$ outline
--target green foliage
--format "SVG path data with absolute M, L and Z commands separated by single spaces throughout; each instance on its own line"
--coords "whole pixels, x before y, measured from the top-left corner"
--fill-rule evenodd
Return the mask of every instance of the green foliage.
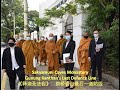
M 88 1 L 89 0 L 75 0 L 75 2 L 81 4 L 81 5 L 85 5 Z
M 23 9 L 24 11 L 22 1 L 18 0 L 2 0 L 1 3 L 1 16 L 2 30 L 2 34 L 5 38 L 5 34 L 6 36 L 8 32 L 12 35 L 11 31 L 12 33 L 13 31 L 13 18 L 15 13 L 16 28 L 17 26 L 19 29 L 16 29 L 16 33 L 19 33 L 20 29 L 22 29 L 23 27 L 23 22 L 24 24 L 23 19 L 23 11 L 24 13 Z
M 76 4 L 70 3 L 70 4 L 66 4 L 66 6 L 65 7 L 60 7 L 60 8 L 53 7 L 52 9 L 47 9 L 45 10 L 45 15 L 46 17 L 42 18 L 36 20 L 37 25 L 38 25 L 45 28 L 51 25 L 54 25 L 55 24 L 50 21 L 51 20 L 51 18 L 62 18 L 64 14 L 65 15 L 67 13 L 71 14 L 71 15 L 76 15 Z M 46 18 L 47 17 L 47 18 Z
M 118 6 L 119 8 L 118 0 L 76 0 L 76 3 L 78 3 L 82 5 L 83 6 L 87 4 L 90 5 L 85 9 L 88 14 L 88 19 L 87 17 L 86 23 L 84 27 L 84 29 L 85 29 L 90 32 L 91 36 L 93 31 L 93 30 L 98 29 L 100 29 L 101 35 L 101 36 L 105 42 L 106 44 L 106 50 L 104 62 L 104 67 L 107 67 L 107 70 L 109 70 L 113 72 L 118 74 L 119 68 L 119 19 L 118 15 L 119 17 L 119 13 Z
M 51 18 L 54 17 L 55 18 L 59 18 L 63 16 L 65 12 L 63 9 L 58 9 L 54 7 L 55 8 L 50 9 L 52 10 L 46 9 L 45 14 L 47 16 Z
M 45 28 L 51 25 L 55 25 L 50 21 L 50 19 L 45 17 L 43 18 L 39 18 L 35 17 L 35 22 L 37 25 L 38 26 Z
M 19 17 L 19 15 L 17 16 L 16 17 L 16 21 L 15 22 L 17 23 L 15 23 L 18 28 L 22 30 L 24 29 L 24 17 L 20 15 Z M 17 30 L 16 29 L 16 31 L 17 31 Z M 19 34 L 19 31 L 18 32 Z
M 71 14 L 72 15 L 76 15 L 77 11 L 76 13 L 76 4 L 70 3 L 71 4 L 66 4 L 66 6 L 64 7 L 57 8 L 55 7 L 50 10 L 48 9 L 46 9 L 45 14 L 47 16 L 51 18 L 63 18 L 61 17 L 67 13 Z
M 28 11 L 28 17 L 29 19 L 33 19 L 33 17 L 39 17 L 39 12 L 35 10 L 30 10 L 32 11 Z
M 105 10 L 106 8 L 106 12 L 110 13 L 110 12 L 115 10 L 116 9 L 113 5 L 112 3 L 107 5 L 106 6 Z
M 35 30 L 37 26 L 37 24 L 35 22 L 35 17 L 39 17 L 39 12 L 35 10 L 30 10 L 32 11 L 28 11 L 28 20 L 29 30 L 30 32 Z
M 68 3 L 64 9 L 66 10 L 64 11 L 72 15 L 76 15 L 77 13 L 76 8 L 77 8 L 76 4 L 70 3 L 69 5 Z

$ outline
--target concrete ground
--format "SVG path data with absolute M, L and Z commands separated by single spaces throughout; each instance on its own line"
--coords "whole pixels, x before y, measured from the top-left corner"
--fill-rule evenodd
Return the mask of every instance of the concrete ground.
M 78 86 L 76 86 L 74 90 L 119 90 L 117 89 L 116 88 L 111 85 L 113 84 L 105 80 L 103 80 L 103 86 L 89 86 L 87 83 L 91 82 L 87 80 L 85 80 L 84 83 L 83 87 L 82 85 Z M 64 86 L 56 86 L 57 82 L 61 82 L 61 80 L 59 80 L 55 81 L 57 80 L 53 81 L 54 80 L 50 81 L 51 80 L 48 81 L 49 85 L 47 86 L 39 86 L 33 87 L 35 86 L 31 87 L 26 87 L 26 89 L 31 89 L 32 90 L 36 89 L 47 90 L 47 89 L 52 90 L 64 90 Z M 47 70 L 47 66 L 39 66 L 38 64 L 37 69 L 39 71 L 46 71 Z M 64 68 L 60 68 L 60 71 L 64 71 Z M 42 75 L 38 75 L 35 77 L 39 77 L 37 76 L 41 77 L 44 76 Z M 61 74 L 63 75 L 58 75 L 61 77 L 66 75 Z M 75 71 L 79 70 L 75 68 L 74 68 Z M 45 76 L 46 77 L 50 75 L 43 75 Z M 79 82 L 81 81 L 76 80 Z M 79 75 L 74 75 L 77 76 Z
M 64 90 L 64 84 L 62 87 L 61 81 L 63 80 L 44 80 L 46 81 L 40 80 L 35 80 L 38 82 L 45 82 L 45 81 L 49 84 L 47 85 L 43 83 L 41 86 L 39 83 L 39 86 L 26 86 L 25 89 L 26 90 Z M 113 84 L 105 80 L 103 80 L 103 86 L 90 86 L 87 84 L 91 82 L 87 80 L 84 81 L 84 84 L 80 84 L 81 81 L 75 80 L 79 82 L 79 86 L 76 86 L 74 90 L 120 90 L 118 89 L 117 89 L 111 85 Z M 1 82 L 2 87 L 1 90 L 10 90 L 9 85 L 9 83 L 8 78 L 6 74 L 4 74 L 2 80 L 2 84 Z M 40 71 L 46 71 L 47 70 L 47 66 L 43 66 L 37 65 L 37 70 Z M 38 75 L 37 73 L 36 77 L 44 77 L 42 76 L 46 77 L 50 76 L 46 74 L 42 75 Z M 60 71 L 64 71 L 64 68 L 60 68 Z M 30 83 L 31 80 L 28 81 L 27 79 L 26 82 L 30 82 L 29 83 L 28 85 L 30 85 Z M 61 74 L 63 75 L 58 75 L 61 77 L 66 75 Z M 17 81 L 16 83 L 16 87 L 18 87 Z M 74 68 L 75 71 L 79 70 L 75 68 Z M 35 76 L 31 76 L 29 77 L 33 77 Z M 52 76 L 55 77 L 57 76 Z M 77 76 L 76 74 L 75 76 Z M 18 90 L 17 88 L 16 90 Z

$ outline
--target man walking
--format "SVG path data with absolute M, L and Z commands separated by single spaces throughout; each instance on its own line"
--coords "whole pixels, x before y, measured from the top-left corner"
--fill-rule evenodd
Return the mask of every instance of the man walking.
M 48 64 L 48 71 L 53 71 L 54 74 L 54 71 L 58 71 L 59 69 L 59 63 L 58 54 L 58 50 L 57 46 L 53 37 L 55 36 L 51 33 L 50 32 L 49 36 L 48 40 L 49 39 L 46 43 L 45 48 L 47 54 Z
M 35 72 L 36 68 L 35 66 L 34 68 L 33 61 L 34 56 L 37 60 L 38 54 L 38 50 L 36 42 L 33 40 L 31 40 L 30 35 L 27 35 L 27 40 L 23 43 L 22 48 L 25 58 L 26 63 L 25 74 L 28 76 L 32 75 L 32 71 L 34 70 Z
M 43 64 L 46 65 L 47 57 L 46 50 L 45 52 L 45 47 L 46 41 L 44 39 L 44 35 L 43 37 L 42 35 L 41 40 L 38 44 L 39 54 L 39 61 L 41 66 L 41 63 L 45 63 Z
M 9 38 L 8 41 L 9 47 L 4 50 L 2 60 L 2 66 L 3 72 L 4 70 L 7 74 L 9 79 L 10 87 L 11 89 L 15 89 L 15 85 L 16 75 L 17 73 L 17 77 L 18 76 L 20 81 L 25 81 L 25 74 L 24 69 L 26 66 L 25 62 L 25 58 L 21 48 L 15 46 L 15 39 L 13 38 Z M 24 89 L 24 85 L 23 87 L 21 84 L 20 89 Z

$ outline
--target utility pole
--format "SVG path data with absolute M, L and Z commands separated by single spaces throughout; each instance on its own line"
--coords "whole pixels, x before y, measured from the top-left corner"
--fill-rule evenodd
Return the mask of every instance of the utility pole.
M 14 27 L 13 31 L 14 29 L 14 39 L 15 37 L 15 11 L 13 14 L 13 19 L 14 25 L 13 29 Z
M 27 0 L 24 0 L 24 37 L 25 39 L 28 33 L 28 5 Z

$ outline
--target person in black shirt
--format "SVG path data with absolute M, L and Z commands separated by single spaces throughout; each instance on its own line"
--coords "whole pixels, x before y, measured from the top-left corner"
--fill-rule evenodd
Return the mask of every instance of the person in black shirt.
M 73 71 L 74 66 L 73 57 L 74 52 L 75 48 L 75 41 L 71 39 L 71 35 L 72 36 L 70 31 L 67 31 L 65 35 L 66 40 L 63 45 L 62 56 L 61 60 L 63 63 L 63 54 L 68 53 L 70 53 L 70 55 L 66 63 L 64 64 L 66 73 L 66 77 L 69 77 L 70 79 L 71 80 L 67 80 L 68 86 L 67 85 L 64 89 L 70 88 L 71 89 L 75 88 L 74 84 L 74 80 L 70 78 L 74 76 L 73 74 L 67 74 L 67 71 Z
M 7 73 L 9 80 L 10 85 L 10 89 L 13 89 L 11 90 L 15 89 L 15 85 L 16 75 L 17 73 L 17 77 L 18 76 L 20 81 L 25 81 L 25 74 L 24 70 L 26 67 L 25 58 L 21 48 L 20 47 L 16 47 L 15 44 L 15 39 L 13 38 L 9 38 L 8 41 L 9 47 L 4 50 L 2 60 L 2 70 Z M 21 84 L 20 89 L 24 89 L 24 86 L 22 85 Z
M 94 39 L 90 42 L 89 51 L 89 60 L 91 60 L 91 65 L 92 73 L 92 77 L 95 77 L 96 75 L 96 67 L 98 71 L 99 82 L 100 81 L 102 80 L 102 67 L 101 69 L 102 65 L 102 60 L 104 55 L 105 49 L 105 44 L 101 38 L 99 37 L 99 33 L 96 29 L 93 33 L 94 33 Z M 101 44 L 103 44 L 103 48 L 102 46 L 101 48 L 97 46 Z

